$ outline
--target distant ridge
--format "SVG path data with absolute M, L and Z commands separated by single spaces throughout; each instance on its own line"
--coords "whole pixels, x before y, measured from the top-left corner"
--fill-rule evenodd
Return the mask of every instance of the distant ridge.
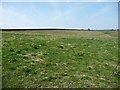
M 10 28 L 6 28 L 8 29 L 2 29 L 2 31 L 19 31 L 32 30 L 86 30 L 84 29 L 67 29 L 65 28 L 66 29 L 60 28 L 34 28 L 36 29 L 32 28 L 21 28 L 23 29 L 19 28 L 12 28 L 14 29 Z
M 90 31 L 103 30 L 107 31 L 106 30 L 112 31 L 110 30 L 120 30 L 118 29 L 93 29 L 87 28 L 89 29 L 76 28 L 65 28 L 57 27 L 53 27 L 47 28 L 49 27 L 46 28 L 42 27 L 44 28 L 39 27 L 41 28 L 37 27 L 38 28 L 34 27 L 31 28 L 27 27 L 29 28 L 25 27 L 26 28 L 6 28 L 0 29 L 0 30 L 5 31 L 20 31 L 33 30 L 74 30 L 85 31 L 89 30 Z

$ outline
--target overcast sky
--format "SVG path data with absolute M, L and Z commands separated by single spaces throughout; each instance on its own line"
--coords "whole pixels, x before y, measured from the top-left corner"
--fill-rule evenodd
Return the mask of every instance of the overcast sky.
M 2 28 L 21 28 L 30 27 L 28 28 L 35 27 L 52 27 L 71 28 L 86 28 L 97 29 L 118 28 L 118 5 L 117 1 L 119 0 L 87 0 L 83 2 L 80 2 L 84 0 L 76 0 L 76 3 L 75 0 L 44 0 L 44 2 L 41 1 L 43 0 L 29 0 L 29 3 L 28 0 L 2 0 L 2 9 L 0 9 L 2 16 L 2 25 L 1 23 Z

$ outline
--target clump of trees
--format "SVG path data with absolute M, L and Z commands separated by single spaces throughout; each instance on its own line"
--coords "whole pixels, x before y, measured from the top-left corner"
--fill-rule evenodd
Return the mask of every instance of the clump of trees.
M 88 30 L 90 30 L 89 27 Z

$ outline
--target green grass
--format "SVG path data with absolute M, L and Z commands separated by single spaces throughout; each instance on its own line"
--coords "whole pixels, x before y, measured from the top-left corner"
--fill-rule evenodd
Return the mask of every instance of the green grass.
M 93 87 L 91 88 L 99 87 L 97 88 L 104 87 L 117 87 L 118 85 L 118 79 L 119 75 L 118 75 L 116 70 L 115 67 L 118 61 L 118 43 L 117 36 L 112 36 L 111 32 L 116 33 L 118 32 L 114 31 L 106 31 L 110 33 L 106 33 L 102 31 L 10 31 L 12 32 L 7 31 L 3 31 L 2 58 L 2 62 L 3 84 L 3 88 L 27 88 L 50 87 L 48 88 L 58 87 L 69 88 L 67 87 L 74 88 L 82 88 Z
M 0 89 L 2 89 L 2 31 L 0 31 Z

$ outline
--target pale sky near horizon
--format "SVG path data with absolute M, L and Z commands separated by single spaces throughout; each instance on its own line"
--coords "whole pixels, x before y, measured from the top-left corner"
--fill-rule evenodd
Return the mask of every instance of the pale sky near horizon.
M 2 9 L 0 9 L 0 10 L 2 13 L 2 25 L 1 23 L 2 28 L 20 28 L 29 27 L 27 28 L 36 27 L 52 27 L 71 28 L 82 28 L 101 29 L 111 29 L 118 28 L 118 5 L 117 1 L 119 0 L 86 0 L 86 2 L 71 2 L 74 0 L 66 0 L 67 1 L 65 2 L 60 2 L 60 0 L 43 0 L 47 2 L 42 2 L 43 1 L 41 0 L 35 0 L 32 2 L 33 0 L 29 0 L 29 2 L 26 0 L 22 1 L 22 0 L 15 2 L 17 0 L 2 0 Z M 87 2 L 87 1 L 91 1 L 92 2 Z M 66 1 L 64 0 L 62 0 L 62 1 Z M 42 1 L 41 2 L 37 2 L 40 1 Z M 80 0 L 82 1 L 84 0 Z M 25 2 L 23 1 L 27 1 Z M 108 2 L 109 1 L 111 2 Z

